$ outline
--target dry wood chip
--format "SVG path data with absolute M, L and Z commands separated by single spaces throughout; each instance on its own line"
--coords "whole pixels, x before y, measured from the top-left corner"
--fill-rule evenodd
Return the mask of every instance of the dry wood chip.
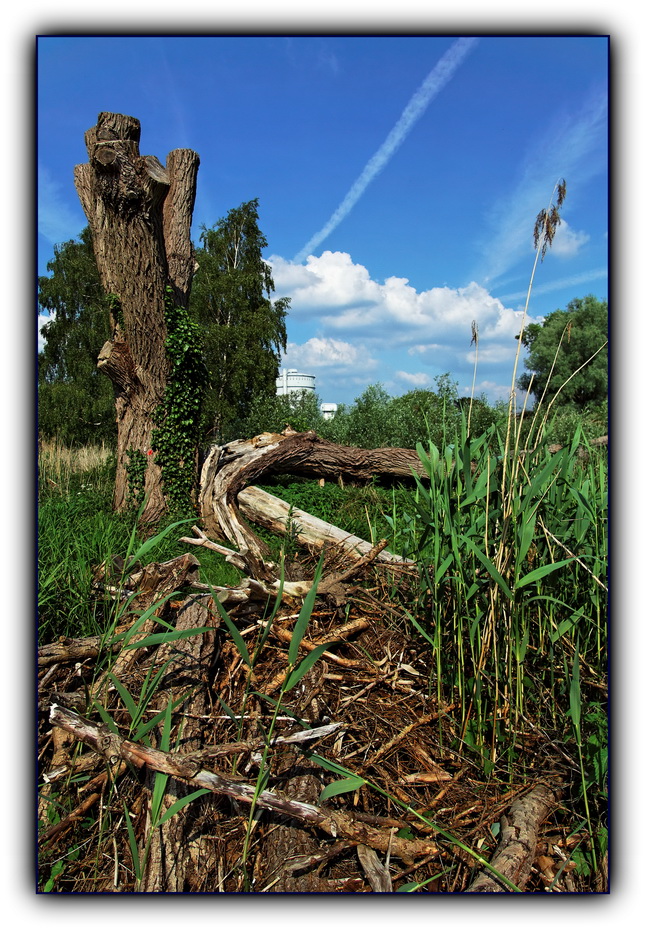
M 371 848 L 362 844 L 358 844 L 357 849 L 359 859 L 373 892 L 378 893 L 388 893 L 393 891 L 391 878 L 389 872 L 380 861 L 375 851 Z

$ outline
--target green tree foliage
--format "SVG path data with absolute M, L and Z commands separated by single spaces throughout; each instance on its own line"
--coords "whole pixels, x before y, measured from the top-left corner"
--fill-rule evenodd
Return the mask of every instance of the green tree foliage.
M 202 246 L 196 253 L 198 268 L 192 286 L 191 308 L 203 331 L 206 366 L 209 372 L 209 387 L 204 403 L 204 420 L 209 440 L 235 439 L 231 431 L 249 413 L 254 398 L 275 393 L 275 381 L 279 369 L 280 353 L 286 349 L 286 314 L 290 299 L 283 298 L 272 301 L 271 296 L 275 289 L 270 267 L 261 257 L 267 242 L 258 225 L 258 199 L 232 210 L 212 228 L 203 227 L 200 239 Z
M 357 446 L 364 448 L 389 447 L 415 448 L 417 442 L 425 443 L 429 439 L 436 445 L 453 442 L 461 423 L 461 409 L 466 417 L 470 398 L 459 398 L 457 385 L 447 373 L 435 378 L 436 391 L 417 389 L 398 397 L 391 397 L 380 384 L 369 386 L 351 407 L 340 409 L 332 421 L 326 422 L 321 428 L 321 434 L 341 444 Z M 471 435 L 480 435 L 499 415 L 483 398 L 476 398 L 473 403 L 473 413 L 471 419 Z
M 580 410 L 601 404 L 607 399 L 608 385 L 608 353 L 606 344 L 608 336 L 608 303 L 589 295 L 581 299 L 576 298 L 569 303 L 565 311 L 559 309 L 545 317 L 543 323 L 529 324 L 522 336 L 522 343 L 529 350 L 524 366 L 529 370 L 518 378 L 518 388 L 530 391 L 538 399 L 548 403 L 561 388 L 557 401 L 563 405 L 571 405 Z M 575 376 L 565 383 L 576 370 Z
M 328 439 L 325 429 L 326 424 L 320 410 L 320 400 L 317 394 L 311 391 L 302 391 L 295 394 L 276 396 L 274 387 L 273 393 L 258 394 L 252 399 L 245 417 L 237 421 L 234 428 L 235 438 L 249 438 L 264 432 L 281 432 L 288 426 L 298 432 L 313 430 Z
M 399 397 L 391 397 L 381 384 L 371 385 L 349 406 L 340 404 L 333 420 L 324 419 L 320 410 L 320 399 L 316 393 L 307 391 L 296 395 L 280 396 L 273 394 L 258 395 L 252 400 L 246 417 L 236 423 L 235 436 L 251 437 L 265 431 L 280 432 L 288 425 L 297 431 L 315 430 L 322 437 L 339 444 L 364 448 L 389 447 L 415 448 L 416 442 L 426 443 L 429 437 L 436 445 L 453 442 L 461 427 L 462 410 L 466 417 L 471 398 L 459 398 L 456 383 L 445 373 L 436 378 L 436 391 L 414 390 Z M 479 435 L 505 412 L 490 407 L 485 398 L 474 398 L 471 420 L 471 435 Z
M 43 329 L 47 342 L 38 356 L 39 431 L 46 438 L 57 437 L 61 442 L 70 445 L 101 441 L 114 442 L 116 437 L 113 388 L 109 380 L 96 369 L 96 362 L 101 348 L 110 335 L 109 307 L 101 286 L 92 247 L 90 230 L 86 227 L 78 238 L 55 247 L 54 258 L 47 266 L 50 276 L 39 277 L 39 312 L 52 313 L 52 318 Z

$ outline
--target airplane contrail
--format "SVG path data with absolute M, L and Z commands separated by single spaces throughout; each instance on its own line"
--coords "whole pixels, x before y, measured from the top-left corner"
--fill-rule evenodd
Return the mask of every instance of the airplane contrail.
M 466 38 L 462 37 L 453 44 L 428 75 L 412 97 L 395 125 L 382 145 L 369 161 L 339 206 L 322 229 L 314 235 L 293 259 L 294 263 L 299 263 L 319 244 L 330 234 L 349 213 L 368 186 L 386 165 L 422 115 L 430 103 L 449 81 L 463 60 L 478 40 L 472 37 Z

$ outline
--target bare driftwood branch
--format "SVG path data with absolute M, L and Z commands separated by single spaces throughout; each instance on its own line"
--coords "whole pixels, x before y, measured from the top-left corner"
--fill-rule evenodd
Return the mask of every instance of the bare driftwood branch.
M 242 572 L 248 572 L 248 567 L 247 562 L 240 554 L 209 539 L 197 524 L 190 528 L 195 535 L 195 538 L 187 537 L 180 538 L 180 542 L 197 546 L 202 546 L 224 556 L 226 561 Z
M 298 543 L 320 549 L 327 545 L 333 545 L 342 549 L 350 558 L 358 560 L 372 551 L 373 545 L 369 542 L 345 531 L 298 508 L 291 507 L 288 503 L 260 488 L 252 486 L 246 488 L 238 494 L 239 509 L 244 517 L 278 534 L 290 534 Z M 382 549 L 375 557 L 379 562 L 407 564 L 407 560 L 386 550 L 384 542 Z
M 294 604 L 303 599 L 311 589 L 312 581 L 284 581 L 274 580 L 270 584 L 251 577 L 244 578 L 238 588 L 221 587 L 206 585 L 199 582 L 193 582 L 193 588 L 215 594 L 222 605 L 227 606 L 255 602 L 265 605 L 280 596 L 286 604 Z M 374 546 L 367 545 L 368 551 L 361 555 L 344 571 L 330 574 L 321 580 L 317 589 L 318 595 L 331 595 L 344 603 L 344 592 L 340 586 L 379 558 L 385 548 L 387 541 L 382 540 Z M 209 548 L 226 556 L 226 560 L 238 568 L 252 571 L 253 565 L 247 558 L 248 552 L 243 555 L 234 552 L 210 540 L 199 527 L 194 526 L 195 538 L 183 537 L 179 540 L 184 543 Z
M 209 760 L 239 753 L 256 751 L 264 747 L 265 743 L 261 737 L 256 739 L 248 740 L 214 746 L 197 752 L 184 754 L 185 758 L 191 761 L 198 762 L 202 765 Z M 291 735 L 274 737 L 271 741 L 271 747 L 300 744 L 317 740 L 336 732 L 345 725 L 341 722 L 337 722 L 297 732 Z
M 500 840 L 490 865 L 520 888 L 523 889 L 528 880 L 536 853 L 539 826 L 558 803 L 557 792 L 548 786 L 541 783 L 527 795 L 514 801 L 507 816 L 501 818 Z M 466 890 L 467 893 L 498 893 L 507 892 L 508 888 L 488 870 L 484 868 Z
M 128 740 L 66 708 L 53 704 L 50 709 L 50 723 L 61 728 L 98 751 L 113 765 L 121 758 L 138 768 L 145 766 L 154 771 L 164 772 L 176 779 L 250 805 L 255 796 L 255 786 L 202 768 L 199 763 L 178 753 L 166 753 Z M 392 835 L 392 831 L 360 821 L 358 814 L 334 810 L 287 798 L 273 791 L 264 790 L 256 799 L 256 805 L 308 823 L 335 839 L 341 837 L 351 842 L 360 843 L 400 859 L 406 863 L 439 851 L 434 843 L 424 840 L 414 840 Z
M 359 860 L 367 877 L 373 892 L 378 893 L 389 893 L 393 891 L 392 882 L 388 869 L 381 862 L 376 853 L 373 849 L 360 843 L 357 848 Z
M 101 650 L 108 647 L 102 645 L 103 636 L 89 636 L 83 638 L 73 639 L 66 638 L 58 642 L 44 645 L 37 649 L 37 665 L 41 667 L 63 662 L 77 662 L 89 658 L 96 658 Z M 110 645 L 110 651 L 118 651 L 121 647 L 121 643 Z

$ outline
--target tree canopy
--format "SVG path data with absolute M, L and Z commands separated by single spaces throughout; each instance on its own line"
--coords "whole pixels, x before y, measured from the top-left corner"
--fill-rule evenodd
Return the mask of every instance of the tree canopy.
M 565 311 L 559 309 L 545 317 L 544 322 L 530 324 L 523 333 L 522 343 L 529 350 L 524 366 L 529 370 L 518 378 L 518 387 L 529 391 L 538 399 L 548 403 L 559 391 L 558 400 L 564 405 L 569 404 L 579 409 L 600 404 L 607 399 L 608 385 L 608 305 L 606 300 L 602 301 L 591 295 L 581 299 L 577 298 L 569 303 Z
M 96 361 L 101 348 L 111 333 L 109 307 L 99 279 L 89 228 L 84 228 L 77 241 L 71 240 L 55 247 L 54 259 L 46 266 L 51 275 L 38 278 L 40 309 L 52 315 L 43 330 L 46 340 L 38 359 L 39 431 L 47 438 L 56 437 L 65 444 L 105 441 L 112 442 L 116 436 L 113 388 L 109 381 L 96 369 Z
M 448 373 L 435 377 L 436 390 L 416 389 L 397 397 L 390 396 L 381 384 L 370 385 L 349 405 L 340 404 L 332 420 L 325 420 L 320 409 L 320 399 L 316 393 L 307 391 L 287 396 L 260 396 L 254 400 L 247 416 L 240 424 L 239 435 L 249 437 L 264 431 L 281 432 L 287 424 L 297 431 L 314 430 L 322 437 L 338 444 L 369 449 L 385 447 L 415 448 L 417 442 L 426 443 L 429 439 L 438 446 L 452 442 L 461 430 L 462 415 L 467 418 L 471 400 L 458 396 L 458 386 Z M 483 398 L 474 398 L 471 419 L 471 436 L 481 435 L 501 414 Z
M 275 289 L 270 267 L 261 256 L 268 242 L 258 226 L 258 200 L 254 199 L 233 209 L 212 228 L 203 227 L 200 239 L 203 246 L 195 251 L 198 268 L 193 281 L 191 308 L 202 329 L 206 364 L 209 373 L 210 383 L 204 403 L 204 420 L 207 436 L 217 441 L 234 438 L 235 426 L 249 413 L 253 399 L 263 394 L 274 395 L 281 353 L 286 349 L 286 313 L 290 302 L 288 298 L 270 299 Z

